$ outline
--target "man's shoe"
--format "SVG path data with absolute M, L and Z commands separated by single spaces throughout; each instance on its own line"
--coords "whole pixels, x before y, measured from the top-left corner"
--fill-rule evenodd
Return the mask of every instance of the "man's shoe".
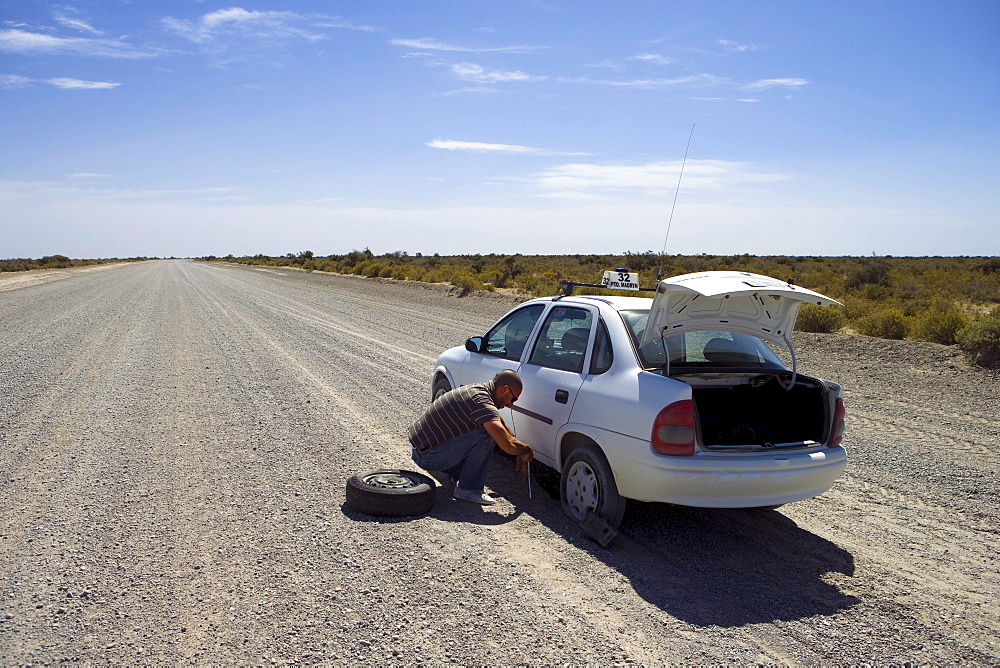
M 464 490 L 456 486 L 454 489 L 454 497 L 460 499 L 483 505 L 492 505 L 496 503 L 496 500 L 483 492 L 477 492 L 468 490 Z

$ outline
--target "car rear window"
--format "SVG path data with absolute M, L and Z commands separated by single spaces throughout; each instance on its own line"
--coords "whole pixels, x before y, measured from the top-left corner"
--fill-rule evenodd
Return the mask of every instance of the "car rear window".
M 739 332 L 705 330 L 671 334 L 665 338 L 670 355 L 670 368 L 685 367 L 719 369 L 751 368 L 782 369 L 786 368 L 762 339 Z M 650 311 L 622 311 L 622 315 L 640 358 L 643 369 L 665 368 L 667 358 L 662 339 L 652 341 L 643 346 L 639 345 Z

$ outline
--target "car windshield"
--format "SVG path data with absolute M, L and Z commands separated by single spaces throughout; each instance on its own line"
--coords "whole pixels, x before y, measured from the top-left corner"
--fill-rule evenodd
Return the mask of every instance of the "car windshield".
M 667 348 L 670 353 L 670 367 L 689 367 L 706 369 L 727 368 L 782 369 L 786 368 L 762 339 L 738 332 L 702 330 L 677 333 L 666 337 Z M 666 356 L 663 345 L 663 339 L 657 339 L 643 346 L 639 346 L 649 315 L 649 310 L 621 312 L 640 357 L 641 365 L 646 369 L 665 368 Z

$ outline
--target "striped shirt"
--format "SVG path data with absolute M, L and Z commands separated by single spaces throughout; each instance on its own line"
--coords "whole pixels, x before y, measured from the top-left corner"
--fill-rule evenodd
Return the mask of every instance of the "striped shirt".
M 491 420 L 498 419 L 500 415 L 493 398 L 494 383 L 492 380 L 483 384 L 466 385 L 452 390 L 439 397 L 408 430 L 409 442 L 420 452 L 426 452 L 434 447 L 470 432 Z

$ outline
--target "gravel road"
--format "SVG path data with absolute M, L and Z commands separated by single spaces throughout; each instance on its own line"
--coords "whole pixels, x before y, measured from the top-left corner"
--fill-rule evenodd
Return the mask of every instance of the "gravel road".
M 511 303 L 488 293 L 458 298 L 443 288 L 278 269 L 153 260 L 37 279 L 0 277 L 0 662 L 7 664 L 81 663 L 626 664 L 894 664 L 1000 664 L 1000 376 L 968 365 L 953 347 L 833 335 L 795 334 L 801 370 L 843 383 L 848 410 L 848 470 L 829 493 L 773 511 L 725 511 L 630 503 L 618 538 L 608 550 L 590 542 L 537 487 L 532 500 L 509 459 L 496 456 L 488 485 L 501 501 L 488 509 L 440 496 L 428 516 L 388 521 L 359 514 L 343 506 L 345 480 L 355 472 L 384 466 L 411 468 L 404 428 L 427 405 L 427 376 L 438 352 L 486 329 Z

